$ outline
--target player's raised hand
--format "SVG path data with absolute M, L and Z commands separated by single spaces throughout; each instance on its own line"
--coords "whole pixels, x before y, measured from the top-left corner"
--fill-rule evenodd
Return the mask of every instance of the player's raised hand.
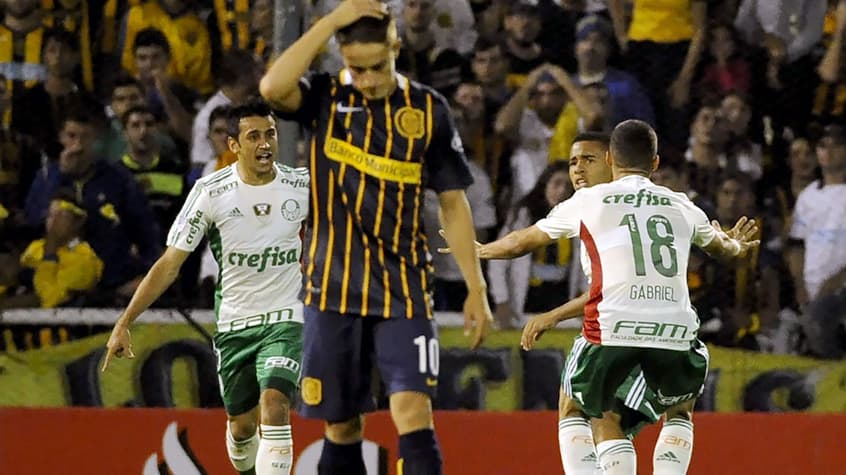
M 464 332 L 465 336 L 469 336 L 473 332 L 471 347 L 473 349 L 478 348 L 487 335 L 493 320 L 485 289 L 470 290 L 463 306 L 464 320 Z
M 745 216 L 741 216 L 732 228 L 724 232 L 728 237 L 734 239 L 740 245 L 740 250 L 736 257 L 743 257 L 750 249 L 760 246 L 760 240 L 753 239 L 758 235 L 759 229 L 757 223 L 754 219 L 750 219 Z M 723 232 L 720 223 L 715 220 L 710 224 L 719 232 Z
M 381 19 L 388 14 L 388 6 L 380 1 L 374 0 L 342 0 L 339 4 L 330 14 L 335 30 L 343 28 L 351 24 L 364 17 L 369 17 Z
M 531 318 L 524 327 L 521 337 L 521 347 L 527 351 L 531 350 L 534 342 L 540 339 L 543 334 L 548 330 L 554 327 L 559 321 L 555 314 L 551 312 L 546 312 Z
M 447 247 L 442 247 L 437 249 L 437 252 L 441 254 L 452 254 L 451 248 Z M 481 257 L 480 250 L 483 245 L 477 241 L 474 241 L 475 248 L 476 250 L 477 256 Z M 446 235 L 444 229 L 439 229 L 439 235 L 446 240 Z
M 109 362 L 112 357 L 120 358 L 126 355 L 129 359 L 136 357 L 135 356 L 132 350 L 131 339 L 129 329 L 122 324 L 115 325 L 107 343 L 107 350 L 101 371 L 105 371 L 107 369 Z

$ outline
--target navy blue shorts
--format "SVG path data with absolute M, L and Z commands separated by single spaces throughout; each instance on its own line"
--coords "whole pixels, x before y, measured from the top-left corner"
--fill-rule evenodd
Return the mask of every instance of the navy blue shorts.
M 330 311 L 322 312 L 308 305 L 304 310 L 303 349 L 300 414 L 306 417 L 333 422 L 346 421 L 358 415 L 374 410 L 375 405 L 371 389 L 374 364 L 388 395 L 403 391 L 422 392 L 434 398 L 439 366 L 439 345 L 435 323 L 425 318 L 395 318 L 367 317 Z

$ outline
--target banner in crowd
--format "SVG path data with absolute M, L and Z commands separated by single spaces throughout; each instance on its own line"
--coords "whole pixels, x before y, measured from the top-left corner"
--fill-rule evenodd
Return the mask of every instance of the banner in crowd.
M 106 373 L 100 373 L 107 334 L 42 349 L 0 355 L 0 406 L 197 407 L 220 407 L 215 357 L 210 345 L 196 330 L 185 324 L 139 324 L 132 329 L 134 359 L 114 359 Z M 524 409 L 556 409 L 560 375 L 566 352 L 577 333 L 570 330 L 548 332 L 531 352 L 519 350 L 519 331 L 494 332 L 481 350 L 468 350 L 468 340 L 457 327 L 440 330 L 440 371 L 436 408 L 505 411 Z M 711 347 L 710 375 L 705 392 L 698 402 L 698 410 L 724 412 L 749 411 L 778 412 L 783 411 L 846 412 L 846 362 L 827 362 L 801 357 L 772 355 Z
M 224 445 L 225 416 L 222 410 L 123 409 L 67 408 L 33 409 L 2 408 L 0 414 L 0 473 L 40 475 L 49 473 L 151 475 L 190 475 L 235 473 L 228 462 Z M 842 451 L 842 429 L 846 424 L 846 415 L 776 414 L 701 414 L 696 417 L 696 431 L 691 475 L 781 475 L 841 473 L 846 463 L 846 451 Z M 561 474 L 557 443 L 557 414 L 552 411 L 501 412 L 437 411 L 435 420 L 447 475 L 482 475 Z M 395 475 L 396 435 L 389 414 L 382 410 L 368 417 L 365 432 L 364 454 L 369 475 Z M 295 456 L 293 475 L 315 475 L 322 439 L 323 423 L 292 415 Z M 651 473 L 651 456 L 659 427 L 651 425 L 635 439 L 640 473 Z

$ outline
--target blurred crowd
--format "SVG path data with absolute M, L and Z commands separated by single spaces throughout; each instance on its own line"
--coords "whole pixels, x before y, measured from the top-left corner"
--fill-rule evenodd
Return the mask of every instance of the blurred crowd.
M 653 178 L 658 183 L 687 194 L 714 219 L 727 226 L 744 214 L 761 222 L 761 250 L 725 269 L 703 254 L 691 256 L 687 280 L 702 323 L 701 338 L 716 345 L 842 359 L 846 345 L 846 83 L 843 54 L 846 37 L 846 0 L 391 0 L 403 44 L 396 63 L 400 74 L 434 87 L 449 100 L 476 181 L 468 191 L 479 239 L 487 241 L 533 223 L 570 194 L 570 146 L 581 132 L 608 132 L 623 119 L 636 118 L 652 123 L 658 130 L 661 166 Z M 257 93 L 258 80 L 273 57 L 274 0 L 0 0 L 0 308 L 109 307 L 124 304 L 162 248 L 167 230 L 195 179 L 234 162 L 226 144 L 228 108 Z M 549 310 L 585 290 L 576 243 L 566 239 L 520 259 L 488 263 L 488 280 L 498 327 L 518 327 L 528 314 Z M 214 260 L 197 252 L 160 307 L 211 308 L 216 274 Z M 436 310 L 459 312 L 465 291 L 452 258 L 434 253 Z M 0 345 L 26 348 L 75 337 L 73 332 L 11 331 L 7 327 Z M 303 29 L 334 8 L 340 0 L 303 0 Z M 432 251 L 439 246 L 436 196 L 427 195 L 424 217 Z M 337 73 L 343 66 L 332 41 L 313 68 Z M 304 148 L 299 142 L 297 163 L 305 163 Z

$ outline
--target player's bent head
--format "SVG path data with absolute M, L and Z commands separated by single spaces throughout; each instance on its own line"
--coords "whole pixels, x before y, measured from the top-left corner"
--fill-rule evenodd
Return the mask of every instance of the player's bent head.
M 391 15 L 386 15 L 379 19 L 372 17 L 363 17 L 347 26 L 336 31 L 336 38 L 338 43 L 341 47 L 356 43 L 383 43 L 387 44 L 392 43 L 397 40 L 397 30 L 396 25 Z
M 654 169 L 657 158 L 657 136 L 653 128 L 646 122 L 632 119 L 622 122 L 616 126 L 611 135 L 610 144 L 610 152 L 614 165 L 620 168 L 637 169 L 650 172 Z
M 388 14 L 381 19 L 364 17 L 340 30 L 336 34 L 344 64 L 352 79 L 352 85 L 368 99 L 379 99 L 387 96 L 393 88 L 395 74 L 395 64 L 400 48 L 396 24 Z

